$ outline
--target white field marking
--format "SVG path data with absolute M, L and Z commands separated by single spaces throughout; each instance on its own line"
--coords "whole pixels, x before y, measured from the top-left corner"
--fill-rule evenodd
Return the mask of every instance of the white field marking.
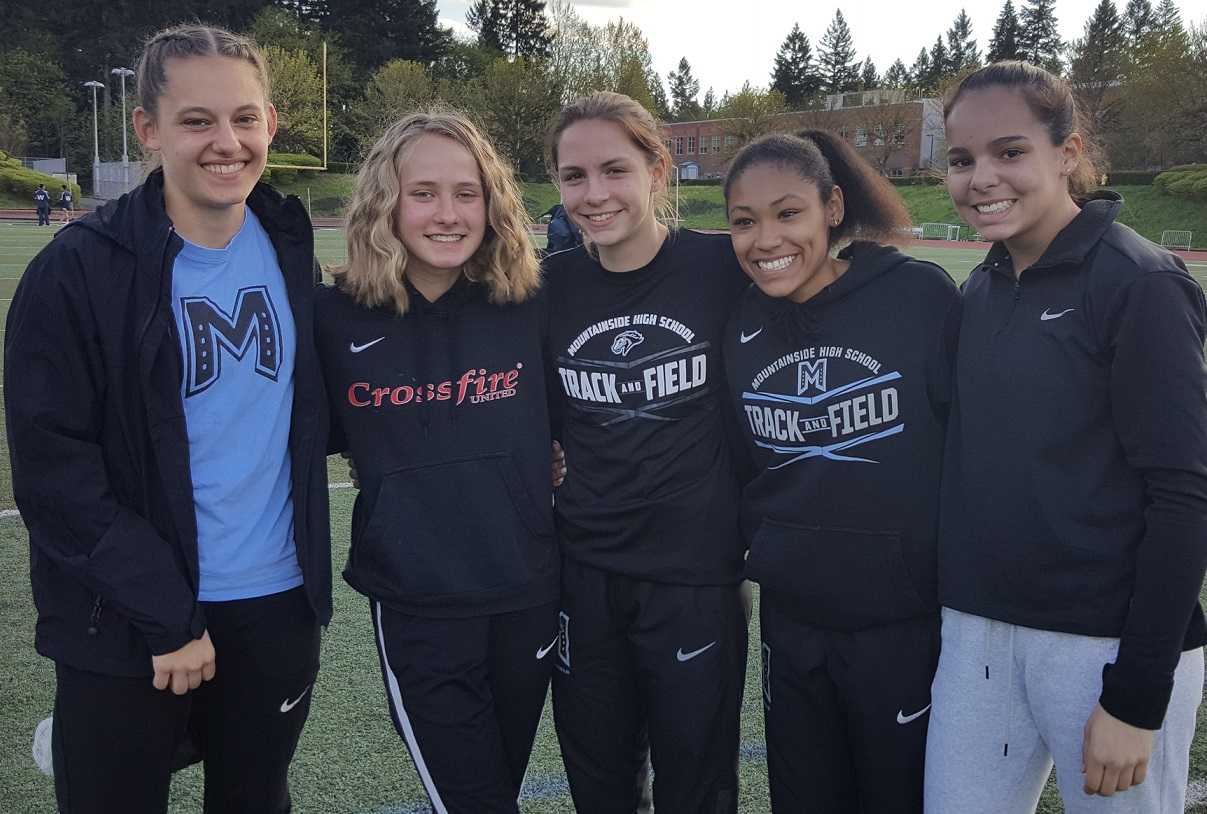
M 18 510 L 14 509 L 0 510 L 0 520 L 19 518 L 20 514 Z M 340 490 L 353 488 L 352 482 L 335 482 L 328 485 L 328 490 Z

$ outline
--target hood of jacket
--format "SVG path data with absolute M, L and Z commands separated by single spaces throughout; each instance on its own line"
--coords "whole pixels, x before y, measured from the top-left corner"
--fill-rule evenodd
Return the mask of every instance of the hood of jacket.
M 837 279 L 805 303 L 797 303 L 786 297 L 774 298 L 758 292 L 757 303 L 774 328 L 792 338 L 813 336 L 820 331 L 827 310 L 878 278 L 913 259 L 894 247 L 863 241 L 856 241 L 843 248 L 838 254 L 838 258 L 850 262 L 847 270 Z

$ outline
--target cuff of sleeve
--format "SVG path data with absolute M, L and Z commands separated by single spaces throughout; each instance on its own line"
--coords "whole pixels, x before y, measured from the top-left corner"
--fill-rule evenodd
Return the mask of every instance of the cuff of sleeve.
M 1154 681 L 1151 677 L 1115 664 L 1108 663 L 1103 666 L 1102 683 L 1103 687 L 1099 702 L 1105 711 L 1114 717 L 1132 726 L 1148 730 L 1157 730 L 1161 728 L 1173 688 L 1173 676 Z
M 173 652 L 180 649 L 191 641 L 201 638 L 206 629 L 206 623 L 203 611 L 199 603 L 195 603 L 188 628 L 168 630 L 151 635 L 147 635 L 145 639 L 152 654 L 156 656 Z

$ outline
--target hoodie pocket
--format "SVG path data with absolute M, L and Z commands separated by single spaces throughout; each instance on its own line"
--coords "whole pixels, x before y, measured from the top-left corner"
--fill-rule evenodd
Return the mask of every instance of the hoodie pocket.
M 746 577 L 760 584 L 762 596 L 783 611 L 806 623 L 834 630 L 856 630 L 935 612 L 935 608 L 922 600 L 906 566 L 900 536 L 897 532 L 799 526 L 765 519 L 752 540 L 746 568 Z
M 536 510 L 511 455 L 501 453 L 396 470 L 384 476 L 368 517 L 354 538 L 349 567 L 357 581 L 372 595 L 382 599 L 421 603 L 507 594 L 526 585 L 534 574 L 547 569 L 550 545 L 536 545 L 534 538 L 549 538 L 553 531 L 550 517 Z

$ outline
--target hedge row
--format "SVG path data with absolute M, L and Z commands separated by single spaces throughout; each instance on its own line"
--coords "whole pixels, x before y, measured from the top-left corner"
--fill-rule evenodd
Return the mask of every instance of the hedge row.
M 1153 184 L 1165 193 L 1175 196 L 1207 201 L 1207 164 L 1191 164 L 1172 168 L 1160 174 L 1154 179 Z
M 63 183 L 61 179 L 24 167 L 18 159 L 12 158 L 5 152 L 0 151 L 0 191 L 10 193 L 15 197 L 29 200 L 29 207 L 33 206 L 32 197 L 39 184 L 43 184 L 51 194 L 52 204 L 57 201 L 59 191 Z M 78 207 L 81 196 L 80 186 L 71 183 L 70 187 Z

